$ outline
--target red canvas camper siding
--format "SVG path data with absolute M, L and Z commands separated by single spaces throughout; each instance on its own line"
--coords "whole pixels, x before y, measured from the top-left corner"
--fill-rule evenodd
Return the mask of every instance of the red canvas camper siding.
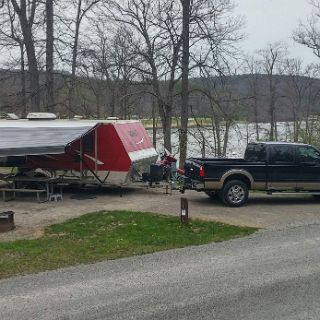
M 27 156 L 26 166 L 33 169 L 40 168 L 44 169 L 67 170 L 73 170 L 80 171 L 79 151 L 80 149 L 80 139 L 78 139 L 69 146 L 64 154 L 50 155 L 43 155 Z
M 92 135 L 94 149 L 90 152 L 84 152 L 83 159 L 84 163 L 82 166 L 83 169 L 89 168 L 94 171 L 109 171 L 126 172 L 130 169 L 132 162 L 130 158 L 130 154 L 144 150 L 153 148 L 152 142 L 142 124 L 138 122 L 130 123 L 112 123 L 100 124 L 89 134 Z M 28 168 L 38 168 L 64 170 L 73 170 L 80 171 L 81 167 L 79 154 L 81 149 L 80 144 L 81 138 L 71 143 L 64 154 L 45 156 L 29 156 L 27 162 Z
M 98 151 L 98 160 L 104 164 L 98 165 L 98 170 L 103 171 L 118 171 L 123 172 L 128 171 L 131 165 L 131 161 L 126 151 L 116 130 L 116 125 L 111 124 L 107 124 L 99 127 L 97 131 Z M 91 163 L 94 165 L 94 162 Z
M 141 123 L 137 122 L 138 123 L 120 124 L 115 124 L 115 128 L 121 140 L 123 145 L 125 148 L 127 153 L 144 150 L 149 149 L 154 147 L 149 136 Z
M 69 170 L 74 170 L 79 171 L 80 169 L 80 161 L 76 160 L 76 155 L 73 153 L 64 153 L 66 154 L 49 155 L 45 155 L 27 156 L 26 167 L 34 169 L 39 168 L 46 169 Z

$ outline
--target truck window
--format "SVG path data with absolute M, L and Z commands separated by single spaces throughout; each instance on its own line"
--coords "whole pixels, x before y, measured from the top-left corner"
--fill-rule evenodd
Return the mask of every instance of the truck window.
M 245 155 L 245 159 L 246 161 L 255 162 L 266 162 L 266 149 L 264 144 L 249 144 L 246 149 Z
M 273 146 L 273 163 L 294 163 L 294 146 L 280 145 L 278 146 Z
M 306 146 L 299 146 L 297 149 L 297 154 L 299 162 L 318 163 L 320 163 L 320 152 L 312 147 Z

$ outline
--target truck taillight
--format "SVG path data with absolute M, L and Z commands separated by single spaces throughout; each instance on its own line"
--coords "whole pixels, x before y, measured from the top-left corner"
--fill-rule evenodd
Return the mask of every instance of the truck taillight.
M 205 175 L 205 170 L 203 166 L 200 167 L 200 172 L 199 173 L 200 177 L 204 177 Z

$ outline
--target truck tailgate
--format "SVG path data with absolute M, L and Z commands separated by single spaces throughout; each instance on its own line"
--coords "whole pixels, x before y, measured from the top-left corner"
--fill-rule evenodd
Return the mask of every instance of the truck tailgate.
M 202 164 L 200 160 L 192 159 L 190 159 L 186 161 L 185 166 L 185 176 L 192 179 L 197 180 L 203 180 L 203 177 L 200 176 L 200 169 L 202 166 Z

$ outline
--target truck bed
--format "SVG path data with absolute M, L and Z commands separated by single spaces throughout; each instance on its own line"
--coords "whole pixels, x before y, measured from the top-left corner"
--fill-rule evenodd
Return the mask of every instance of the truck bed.
M 249 170 L 253 169 L 257 167 L 265 166 L 267 165 L 263 163 L 259 163 L 248 161 L 242 158 L 234 159 L 236 158 L 227 158 L 223 159 L 219 158 L 191 158 L 186 161 L 185 168 L 185 176 L 189 178 L 201 181 L 205 179 L 215 180 L 221 177 L 225 171 L 233 169 L 244 169 Z M 200 168 L 205 171 L 205 175 L 201 176 L 200 172 Z

